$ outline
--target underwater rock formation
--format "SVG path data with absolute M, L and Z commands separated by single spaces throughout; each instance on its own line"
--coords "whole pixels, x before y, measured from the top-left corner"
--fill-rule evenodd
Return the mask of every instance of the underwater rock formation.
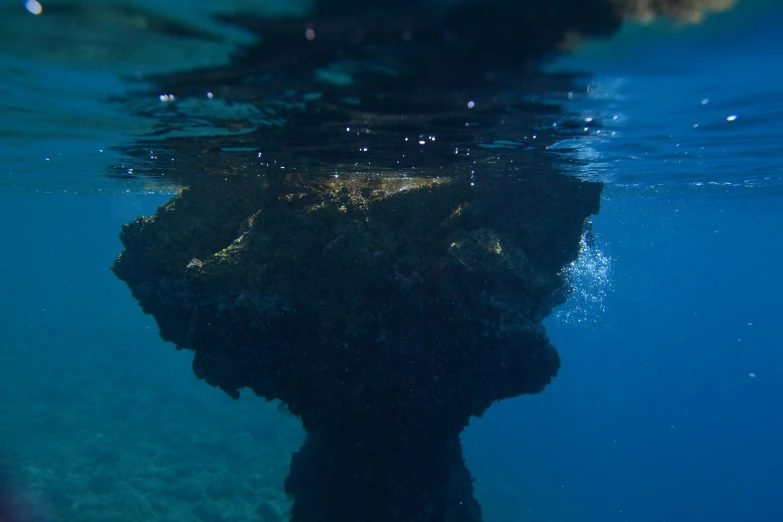
M 481 515 L 458 438 L 472 416 L 481 416 L 494 401 L 542 391 L 559 370 L 559 359 L 542 326 L 543 317 L 569 293 L 559 272 L 577 257 L 587 217 L 598 212 L 602 185 L 555 173 L 552 160 L 530 151 L 558 141 L 570 126 L 583 132 L 584 120 L 554 126 L 541 117 L 554 106 L 533 100 L 553 88 L 570 91 L 570 80 L 534 73 L 542 58 L 582 38 L 616 33 L 625 17 L 675 16 L 688 22 L 731 4 L 726 0 L 590 0 L 414 2 L 323 0 L 304 18 L 273 19 L 236 15 L 221 18 L 260 35 L 260 41 L 236 56 L 230 66 L 151 77 L 160 91 L 174 95 L 249 105 L 257 120 L 230 119 L 233 127 L 251 129 L 220 138 L 198 135 L 138 145 L 136 156 L 152 156 L 151 148 L 166 150 L 177 169 L 166 174 L 184 189 L 153 216 L 127 224 L 120 235 L 125 248 L 112 267 L 147 313 L 155 317 L 163 339 L 194 352 L 193 369 L 198 377 L 236 398 L 243 387 L 269 400 L 279 400 L 302 421 L 308 438 L 293 457 L 285 489 L 293 497 L 292 522 L 479 522 Z M 244 160 L 225 161 L 223 150 L 248 153 Z M 188 115 L 175 113 L 178 124 Z
M 481 518 L 458 438 L 471 416 L 480 416 L 494 401 L 542 390 L 558 372 L 559 359 L 540 322 L 550 296 L 564 284 L 557 272 L 577 256 L 585 218 L 598 212 L 601 185 L 549 174 L 510 180 L 504 178 L 476 186 L 461 178 L 383 179 L 314 179 L 290 177 L 273 181 L 239 178 L 191 184 L 150 218 L 140 218 L 124 227 L 121 236 L 125 248 L 112 269 L 127 284 L 146 313 L 155 316 L 163 339 L 195 352 L 193 370 L 198 377 L 236 397 L 242 387 L 270 400 L 279 399 L 302 420 L 308 438 L 294 457 L 285 490 L 295 498 L 292 521 L 477 521 Z

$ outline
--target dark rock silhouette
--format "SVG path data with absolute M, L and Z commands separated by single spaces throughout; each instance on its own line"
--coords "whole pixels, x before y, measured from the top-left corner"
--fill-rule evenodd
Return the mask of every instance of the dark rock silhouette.
M 600 185 L 548 174 L 482 185 L 479 189 L 463 179 L 409 179 L 378 182 L 293 179 L 257 182 L 239 178 L 222 183 L 194 183 L 150 218 L 139 219 L 122 229 L 123 251 L 113 269 L 128 284 L 145 311 L 156 317 L 163 339 L 195 352 L 193 367 L 197 376 L 235 396 L 243 386 L 268 399 L 280 399 L 302 420 L 309 437 L 294 458 L 285 489 L 294 496 L 293 520 L 481 520 L 469 474 L 464 465 L 458 436 L 472 415 L 480 416 L 495 400 L 541 391 L 557 372 L 560 362 L 541 325 L 541 310 L 550 295 L 564 283 L 557 272 L 576 257 L 585 217 L 598 211 Z
M 262 34 L 262 42 L 238 56 L 230 66 L 152 78 L 162 91 L 181 97 L 210 91 L 232 100 L 255 103 L 286 123 L 231 137 L 169 140 L 163 146 L 178 158 L 173 176 L 184 189 L 153 216 L 127 224 L 120 235 L 125 248 L 112 267 L 147 313 L 155 316 L 163 339 L 194 352 L 193 369 L 198 377 L 236 398 L 243 387 L 269 400 L 280 399 L 303 423 L 308 438 L 292 459 L 285 490 L 294 497 L 293 522 L 477 522 L 482 518 L 458 439 L 471 416 L 481 416 L 494 401 L 542 391 L 557 373 L 560 361 L 542 326 L 543 317 L 569 294 L 559 271 L 578 256 L 586 218 L 598 212 L 602 185 L 558 174 L 546 158 L 525 148 L 526 142 L 552 143 L 558 136 L 540 128 L 540 113 L 557 111 L 552 105 L 523 101 L 523 95 L 569 84 L 572 80 L 534 72 L 548 54 L 579 36 L 610 36 L 626 15 L 677 14 L 675 1 L 656 3 L 645 13 L 626 1 L 589 0 L 413 2 L 324 0 L 304 19 L 270 20 L 237 16 L 225 19 Z M 260 170 L 258 158 L 229 161 L 216 150 L 257 146 L 288 170 Z M 351 61 L 351 76 L 345 85 L 313 81 L 313 71 L 336 61 Z M 512 160 L 500 164 L 495 149 L 468 148 L 508 135 L 518 138 Z M 413 154 L 406 136 L 422 136 L 437 127 L 438 140 Z M 463 114 L 467 100 L 477 99 L 470 126 Z M 287 89 L 288 94 L 271 106 L 262 101 Z M 372 172 L 360 172 L 359 160 L 372 159 Z M 320 91 L 310 102 L 296 97 L 309 90 Z M 371 153 L 358 152 L 357 143 L 370 143 Z M 140 144 L 137 155 L 148 155 L 149 144 Z M 474 179 L 473 166 L 482 166 L 485 174 Z M 358 108 L 339 100 L 355 98 Z

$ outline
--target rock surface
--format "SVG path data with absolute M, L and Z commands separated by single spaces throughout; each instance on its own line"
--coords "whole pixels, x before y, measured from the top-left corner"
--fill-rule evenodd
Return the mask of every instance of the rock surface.
M 540 322 L 551 306 L 551 295 L 565 284 L 557 272 L 576 258 L 585 218 L 598 212 L 601 185 L 549 174 L 510 180 L 502 177 L 476 186 L 462 178 L 251 179 L 239 177 L 216 181 L 195 181 L 150 218 L 141 218 L 125 226 L 121 235 L 125 248 L 112 269 L 127 283 L 145 311 L 156 318 L 163 339 L 195 352 L 193 368 L 198 377 L 236 397 L 242 387 L 270 400 L 279 398 L 301 420 L 308 435 L 304 445 L 293 457 L 285 490 L 295 498 L 291 520 L 480 521 L 480 509 L 473 496 L 471 477 L 464 464 L 458 436 L 472 416 L 481 416 L 493 401 L 541 391 L 557 373 L 560 361 Z

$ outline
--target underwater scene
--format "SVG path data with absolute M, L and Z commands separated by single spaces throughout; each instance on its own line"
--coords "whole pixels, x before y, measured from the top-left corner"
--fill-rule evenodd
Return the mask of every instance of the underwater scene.
M 783 522 L 783 274 L 783 3 L 770 0 L 0 0 L 0 522 Z

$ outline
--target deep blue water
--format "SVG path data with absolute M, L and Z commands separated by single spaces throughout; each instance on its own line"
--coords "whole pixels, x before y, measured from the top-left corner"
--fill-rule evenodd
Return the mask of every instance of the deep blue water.
M 783 285 L 775 259 L 782 253 L 777 237 L 783 214 L 778 200 L 729 199 L 700 196 L 691 193 L 641 198 L 631 191 L 608 197 L 596 226 L 607 254 L 613 258 L 613 289 L 605 299 L 606 311 L 587 325 L 549 321 L 550 332 L 565 360 L 556 382 L 540 396 L 519 398 L 498 405 L 465 433 L 469 458 L 477 475 L 498 488 L 503 502 L 514 502 L 534 515 L 533 520 L 621 520 L 658 521 L 713 520 L 780 520 L 783 512 L 776 498 L 783 484 L 779 471 L 783 458 L 778 444 L 783 423 L 779 402 L 783 364 L 779 318 Z
M 463 432 L 465 455 L 487 521 L 588 522 L 783 521 L 779 496 L 783 488 L 783 410 L 779 404 L 783 393 L 783 277 L 780 272 L 783 180 L 783 57 L 783 9 L 761 4 L 689 31 L 641 30 L 586 50 L 552 67 L 593 71 L 591 95 L 572 102 L 574 109 L 604 124 L 599 134 L 587 122 L 584 136 L 561 145 L 588 163 L 581 174 L 607 182 L 600 214 L 593 220 L 597 241 L 571 269 L 577 292 L 545 322 L 564 363 L 556 380 L 541 394 L 500 402 Z M 6 131 L 0 133 L 0 228 L 3 237 L 0 270 L 0 443 L 18 495 L 58 520 L 217 520 L 226 513 L 238 520 L 258 520 L 252 509 L 264 501 L 284 510 L 281 486 L 290 454 L 302 441 L 297 421 L 249 394 L 235 401 L 192 377 L 189 356 L 159 340 L 154 321 L 141 313 L 126 286 L 108 270 L 120 247 L 118 228 L 135 216 L 151 213 L 171 195 L 113 185 L 102 177 L 105 166 L 121 160 L 108 148 L 131 138 L 127 125 L 147 125 L 96 102 L 95 96 L 123 89 L 110 72 L 75 72 L 38 64 L 23 74 L 7 75 L 5 107 L 37 107 L 29 116 L 5 119 Z M 58 92 L 42 93 L 40 82 L 27 89 L 20 78 L 62 73 L 70 98 L 57 105 Z M 74 125 L 67 118 L 76 110 L 97 116 Z M 55 105 L 38 106 L 23 97 L 34 95 Z M 238 481 L 237 494 L 220 488 L 228 480 Z M 59 118 L 38 118 L 47 111 L 63 111 Z

